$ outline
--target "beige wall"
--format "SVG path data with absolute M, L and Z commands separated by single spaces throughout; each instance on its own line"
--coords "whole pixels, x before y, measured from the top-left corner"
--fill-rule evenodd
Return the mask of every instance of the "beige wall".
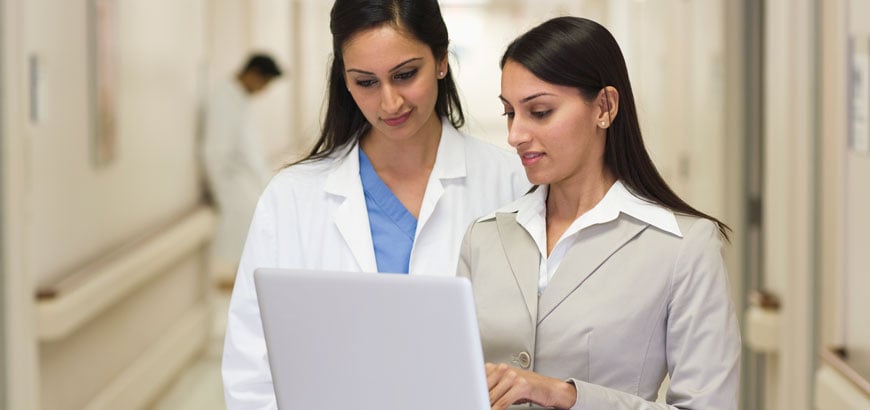
M 856 388 L 857 383 L 849 378 L 849 374 L 869 380 L 868 365 L 870 361 L 870 329 L 865 314 L 870 308 L 866 295 L 870 285 L 866 269 L 870 261 L 863 236 L 870 224 L 866 211 L 870 205 L 870 192 L 867 188 L 866 176 L 870 174 L 870 152 L 849 143 L 855 106 L 852 97 L 860 93 L 850 74 L 856 57 L 865 59 L 865 64 L 870 64 L 870 28 L 865 23 L 870 16 L 870 4 L 864 1 L 840 0 L 824 3 L 821 15 L 821 42 L 822 78 L 820 111 L 821 119 L 820 176 L 822 183 L 820 191 L 820 274 L 818 336 L 820 349 L 844 347 L 848 355 L 845 359 L 826 354 L 815 376 L 815 408 L 820 410 L 835 409 L 862 409 L 870 407 L 870 392 Z M 870 94 L 870 79 L 865 77 L 862 84 L 864 96 Z M 863 112 L 863 119 L 870 117 L 870 112 Z
M 313 0 L 293 0 L 292 5 L 292 22 L 291 27 L 293 62 L 291 79 L 297 92 L 291 102 L 290 110 L 295 112 L 294 124 L 292 124 L 292 132 L 293 144 L 290 152 L 298 154 L 307 153 L 319 135 L 322 113 L 325 107 L 326 84 L 332 49 L 331 35 L 329 29 L 329 13 L 333 2 Z
M 202 261 L 194 255 L 178 262 L 157 278 L 147 283 L 123 301 L 67 336 L 59 340 L 40 342 L 40 362 L 42 409 L 47 410 L 83 409 L 131 364 L 152 345 L 159 342 L 165 329 L 170 329 L 181 313 L 194 309 L 204 295 Z
M 870 312 L 870 276 L 867 271 L 870 264 L 870 253 L 866 236 L 870 227 L 870 184 L 867 179 L 870 174 L 870 150 L 847 144 L 845 156 L 844 183 L 845 202 L 843 219 L 846 221 L 843 253 L 845 274 L 843 284 L 845 291 L 844 327 L 845 345 L 851 355 L 850 359 L 864 364 L 865 378 L 870 379 L 869 369 L 870 363 L 870 322 L 867 318 L 867 312 Z M 861 93 L 866 97 L 865 104 L 870 100 L 870 79 L 865 76 L 870 73 L 870 24 L 870 4 L 866 1 L 850 0 L 848 4 L 849 26 L 848 36 L 854 42 L 851 59 L 863 59 L 867 71 L 860 83 L 862 91 L 851 89 L 852 93 Z M 863 105 L 865 112 L 853 114 L 864 118 L 864 136 L 853 136 L 857 138 L 870 139 L 870 107 Z M 856 87 L 859 83 L 851 83 L 848 87 Z
M 202 216 L 189 251 L 175 260 L 149 265 L 155 258 L 146 261 L 130 259 L 143 243 L 136 241 L 147 231 L 150 240 L 160 242 L 163 234 L 198 205 L 200 197 L 195 150 L 196 114 L 204 83 L 206 1 L 151 1 L 117 0 L 117 9 L 117 144 L 112 161 L 98 166 L 92 156 L 94 128 L 91 121 L 88 1 L 8 0 L 3 2 L 3 162 L 3 221 L 15 221 L 3 227 L 3 252 L 15 256 L 4 261 L 4 312 L 11 320 L 7 326 L 7 353 L 14 358 L 15 380 L 10 382 L 10 407 L 18 409 L 82 408 L 89 403 L 97 408 L 112 408 L 102 404 L 125 398 L 134 407 L 148 401 L 205 342 L 209 322 L 178 328 L 180 318 L 205 318 L 205 247 L 212 220 Z M 150 360 L 150 355 L 168 337 L 181 335 L 192 341 L 173 358 Z M 67 332 L 52 333 L 45 323 L 64 322 L 66 315 L 88 310 L 97 303 L 103 308 Z M 49 287 L 66 280 L 59 296 L 49 302 L 36 302 L 35 288 Z M 45 303 L 74 307 L 45 314 Z M 100 298 L 118 288 L 130 288 L 108 300 Z M 34 120 L 28 107 L 35 105 L 40 116 Z M 38 73 L 35 93 L 27 87 Z M 136 278 L 135 286 L 124 284 L 125 277 Z M 30 71 L 30 61 L 37 61 L 37 71 Z M 92 299 L 75 299 L 85 291 Z M 138 390 L 128 388 L 146 379 Z M 115 272 L 107 283 L 105 272 Z M 172 248 L 187 244 L 164 244 Z M 67 280 L 75 272 L 76 281 Z
M 293 97 L 301 82 L 298 77 L 299 68 L 294 60 L 293 51 L 297 36 L 292 32 L 296 1 L 264 0 L 253 2 L 246 0 L 206 1 L 207 13 L 206 43 L 207 47 L 206 69 L 202 78 L 207 87 L 213 87 L 235 75 L 252 52 L 265 52 L 271 54 L 285 74 L 275 81 L 262 93 L 253 100 L 253 120 L 262 138 L 262 145 L 274 168 L 284 163 L 295 151 L 300 139 L 297 115 L 292 103 Z
M 159 223 L 167 222 L 199 201 L 196 174 L 195 140 L 197 100 L 200 91 L 199 68 L 203 58 L 204 1 L 118 1 L 118 32 L 117 143 L 114 161 L 102 167 L 94 166 L 91 149 L 94 130 L 90 120 L 94 108 L 89 103 L 89 74 L 87 38 L 87 2 L 83 0 L 66 1 L 28 0 L 25 4 L 24 58 L 35 55 L 40 61 L 43 118 L 22 130 L 29 142 L 27 172 L 28 266 L 38 284 L 51 283 L 82 264 Z

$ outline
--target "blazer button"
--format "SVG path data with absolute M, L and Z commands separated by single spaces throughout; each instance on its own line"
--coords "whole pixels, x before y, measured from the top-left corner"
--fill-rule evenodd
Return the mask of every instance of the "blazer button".
M 524 369 L 528 369 L 530 366 L 531 362 L 531 358 L 528 352 L 523 351 L 518 354 L 517 359 L 519 365 Z

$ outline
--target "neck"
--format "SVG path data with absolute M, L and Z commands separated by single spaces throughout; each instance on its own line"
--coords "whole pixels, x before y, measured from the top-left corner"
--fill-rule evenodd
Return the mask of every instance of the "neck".
M 575 220 L 598 204 L 615 182 L 616 178 L 607 170 L 602 168 L 598 174 L 578 180 L 572 180 L 551 184 L 549 188 L 547 200 L 547 219 Z
M 441 137 L 442 127 L 440 120 L 434 113 L 417 135 L 403 140 L 393 140 L 377 134 L 374 129 L 361 139 L 360 146 L 368 157 L 377 172 L 393 172 L 409 174 L 424 170 L 429 172 L 434 166 Z

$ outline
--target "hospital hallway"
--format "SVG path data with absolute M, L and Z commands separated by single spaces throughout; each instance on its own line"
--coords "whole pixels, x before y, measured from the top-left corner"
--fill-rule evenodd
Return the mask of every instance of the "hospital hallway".
M 158 394 L 151 408 L 155 410 L 214 409 L 226 408 L 223 396 L 223 386 L 220 375 L 220 367 L 224 333 L 226 326 L 226 314 L 229 301 L 229 292 L 225 289 L 215 289 L 212 299 L 213 310 L 212 315 L 213 326 L 209 334 L 203 351 L 171 381 L 168 388 Z
M 221 241 L 224 230 L 215 192 L 207 189 L 205 135 L 208 128 L 228 129 L 242 112 L 249 116 L 251 151 L 261 152 L 266 178 L 309 153 L 320 132 L 326 105 L 327 68 L 333 48 L 329 25 L 331 0 L 0 0 L 0 410 L 225 409 L 220 369 L 228 306 L 241 244 Z M 870 228 L 870 2 L 861 0 L 439 0 L 450 37 L 449 69 L 457 84 L 467 123 L 460 131 L 509 150 L 498 63 L 511 39 L 554 16 L 575 15 L 598 21 L 614 34 L 626 59 L 645 144 L 658 170 L 673 190 L 694 207 L 727 223 L 734 230 L 723 254 L 743 342 L 738 407 L 743 410 L 870 410 L 870 255 L 864 235 Z M 212 97 L 234 82 L 251 54 L 271 55 L 281 73 L 239 110 L 211 117 Z M 261 189 L 232 188 L 239 202 L 252 208 Z M 252 211 L 246 209 L 235 231 L 245 234 Z

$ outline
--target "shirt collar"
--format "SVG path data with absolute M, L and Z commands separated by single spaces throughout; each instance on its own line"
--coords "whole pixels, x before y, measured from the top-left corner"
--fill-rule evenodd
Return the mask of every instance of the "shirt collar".
M 612 208 L 664 231 L 679 237 L 683 236 L 679 228 L 674 213 L 670 210 L 660 205 L 640 198 L 630 192 L 621 181 L 617 181 L 611 188 L 605 196 Z
M 615 220 L 622 213 L 679 237 L 683 236 L 680 230 L 673 212 L 662 206 L 639 198 L 630 192 L 621 181 L 616 181 L 598 204 L 575 221 L 568 230 L 579 230 L 585 227 Z M 548 192 L 548 186 L 538 186 L 535 190 L 506 206 L 499 209 L 495 213 L 512 212 L 517 212 L 517 222 L 521 225 L 527 227 L 536 227 L 541 224 L 545 224 L 546 212 L 546 200 Z

